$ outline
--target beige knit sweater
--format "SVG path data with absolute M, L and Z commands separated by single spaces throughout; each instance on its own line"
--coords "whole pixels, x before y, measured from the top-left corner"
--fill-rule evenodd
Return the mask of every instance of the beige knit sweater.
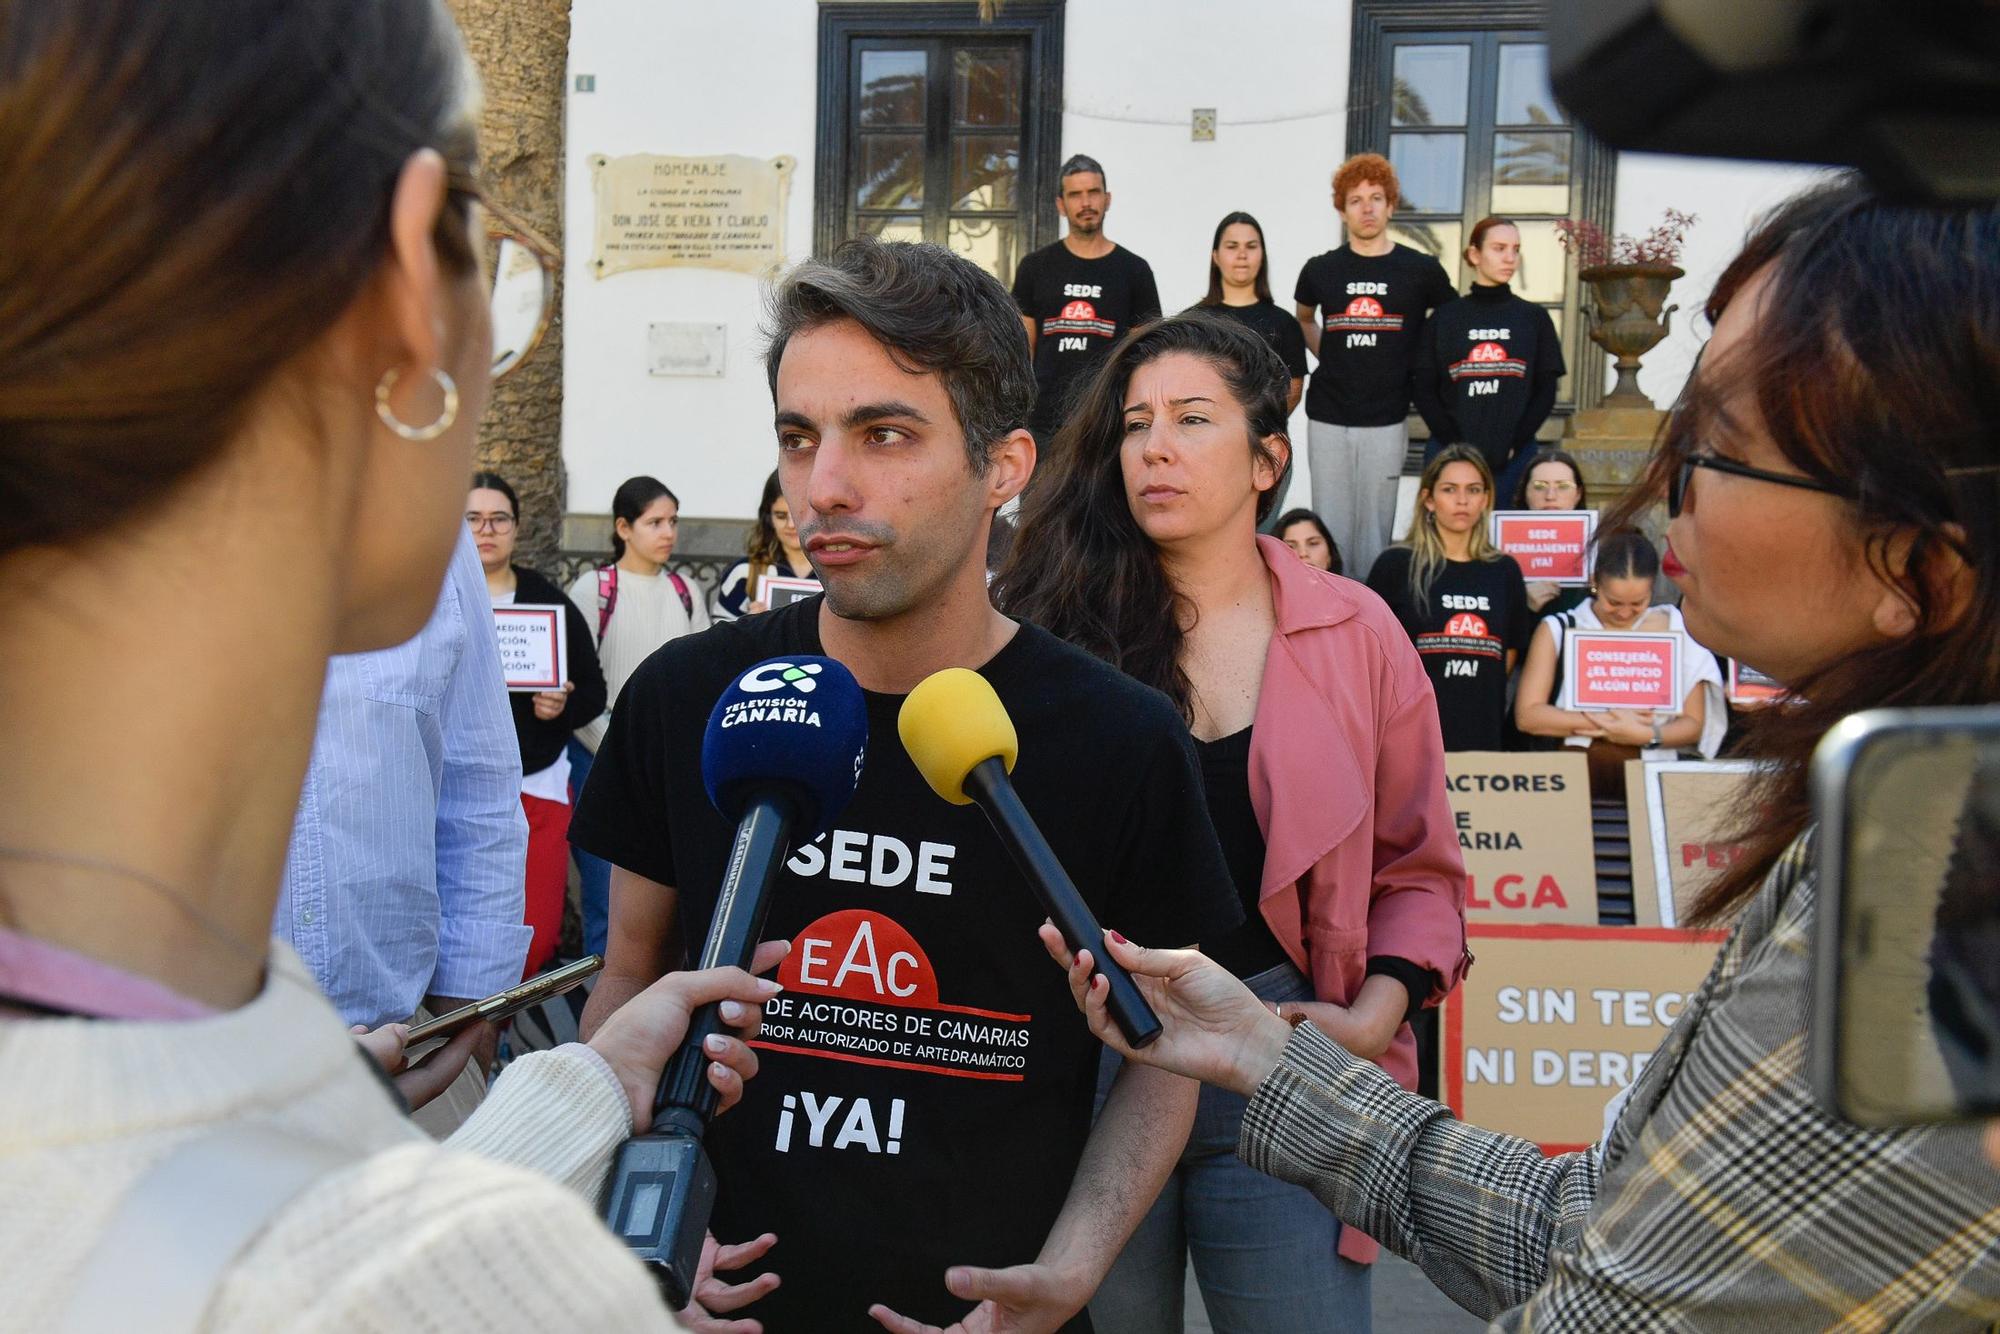
M 509 1066 L 475 1116 L 444 1146 L 428 1141 L 394 1105 L 296 956 L 275 941 L 266 987 L 252 1004 L 209 1020 L 169 1023 L 37 1019 L 0 1022 L 0 1331 L 42 1331 L 55 1327 L 83 1267 L 127 1188 L 179 1141 L 211 1126 L 265 1124 L 298 1136 L 365 1151 L 367 1157 L 318 1181 L 281 1211 L 223 1279 L 202 1323 L 207 1331 L 527 1331 L 672 1329 L 672 1323 L 643 1269 L 598 1221 L 591 1204 L 616 1146 L 630 1130 L 630 1103 L 601 1057 L 580 1045 L 529 1055 Z

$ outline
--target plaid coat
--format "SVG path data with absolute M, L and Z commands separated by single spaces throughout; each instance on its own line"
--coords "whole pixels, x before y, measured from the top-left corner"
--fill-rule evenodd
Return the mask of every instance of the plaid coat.
M 1977 1330 L 2000 1326 L 2000 1176 L 1982 1155 L 1975 1126 L 1865 1131 L 1828 1118 L 1813 1099 L 1804 1071 L 1814 894 L 1804 838 L 1788 852 L 1744 913 L 1698 995 L 1685 1009 L 1600 1148 L 1547 1158 L 1530 1142 L 1459 1123 L 1439 1104 L 1412 1095 L 1305 1024 L 1247 1108 L 1238 1153 L 1255 1168 L 1309 1188 L 1340 1217 L 1420 1266 L 1449 1297 L 1502 1330 L 1618 1331 Z

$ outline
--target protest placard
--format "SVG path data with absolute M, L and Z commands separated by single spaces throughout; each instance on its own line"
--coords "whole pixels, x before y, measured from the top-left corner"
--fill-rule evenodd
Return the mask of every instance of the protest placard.
M 767 610 L 775 610 L 796 601 L 816 595 L 822 591 L 822 585 L 818 579 L 776 575 L 768 573 L 761 575 L 758 582 L 756 600 L 764 604 Z
M 1446 754 L 1448 795 L 1467 873 L 1467 916 L 1469 921 L 1597 923 L 1598 910 L 1586 759 L 1580 751 L 1519 753 L 1457 752 Z
M 1682 642 L 1681 635 L 1573 629 L 1565 636 L 1563 689 L 1560 707 L 1574 711 L 1624 710 L 1678 712 L 1682 702 L 1679 689 Z
M 1479 961 L 1443 1006 L 1440 1047 L 1444 1101 L 1462 1121 L 1530 1139 L 1552 1154 L 1582 1148 L 1602 1137 L 1605 1104 L 1642 1073 L 1690 996 L 1698 990 L 1726 933 L 1636 928 L 1474 923 L 1468 926 L 1468 945 Z
M 1634 825 L 1633 852 L 1635 864 L 1643 855 L 1649 862 L 1650 899 L 1641 893 L 1635 866 L 1635 920 L 1673 928 L 1685 919 L 1688 909 L 1715 877 L 1742 857 L 1744 847 L 1726 837 L 1741 824 L 1743 804 L 1757 766 L 1747 760 L 1718 761 L 1649 761 L 1644 764 L 1645 847 L 1639 843 L 1640 828 Z
M 1581 587 L 1589 583 L 1589 551 L 1596 527 L 1598 512 L 1594 510 L 1567 511 L 1496 511 L 1489 517 L 1490 535 L 1494 544 L 1516 560 L 1525 580 Z
M 1731 658 L 1728 663 L 1727 687 L 1726 692 L 1728 701 L 1732 704 L 1752 707 L 1767 703 L 1786 694 L 1785 687 L 1775 679 Z
M 561 606 L 537 604 L 515 604 L 492 607 L 499 647 L 502 669 L 508 690 L 519 692 L 559 691 L 566 678 L 567 666 L 565 609 Z

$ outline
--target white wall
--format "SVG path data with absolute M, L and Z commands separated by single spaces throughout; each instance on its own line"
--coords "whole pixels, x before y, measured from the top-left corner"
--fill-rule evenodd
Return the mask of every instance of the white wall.
M 814 170 L 817 5 L 811 0 L 735 0 L 715 5 L 686 0 L 575 0 L 572 11 L 566 171 L 563 447 L 571 512 L 607 513 L 615 486 L 636 473 L 653 473 L 676 491 L 688 516 L 749 516 L 775 460 L 770 403 L 757 347 L 763 285 L 752 276 L 699 269 L 643 269 L 598 280 L 588 270 L 595 215 L 588 158 L 601 153 L 792 155 L 795 159 L 784 244 L 794 261 L 811 253 Z M 720 322 L 728 326 L 725 378 L 651 378 L 646 371 L 646 331 L 650 322 Z M 576 74 L 595 75 L 595 93 L 574 92 Z
M 1614 225 L 1617 232 L 1643 235 L 1659 223 L 1666 207 L 1698 215 L 1698 224 L 1689 232 L 1681 265 L 1687 275 L 1672 286 L 1668 303 L 1677 303 L 1670 335 L 1643 358 L 1639 377 L 1641 389 L 1662 409 L 1669 407 L 1681 388 L 1694 357 L 1710 331 L 1700 314 L 1719 275 L 1740 250 L 1751 228 L 1764 213 L 1821 177 L 1825 169 L 1624 152 L 1619 156 Z M 1607 389 L 1615 378 L 1607 363 Z
M 594 215 L 588 159 L 599 152 L 795 156 L 785 244 L 793 261 L 810 254 L 815 161 L 818 5 L 812 0 L 573 0 L 570 73 L 595 76 L 595 93 L 570 93 L 567 141 L 564 449 L 571 512 L 603 513 L 624 477 L 651 471 L 677 490 L 687 515 L 747 517 L 773 462 L 769 399 L 758 357 L 763 282 L 750 276 L 694 269 L 634 271 L 598 280 L 588 271 Z M 1328 195 L 1329 174 L 1344 155 L 1351 7 L 1349 0 L 1236 0 L 1072 0 L 1067 8 L 1062 156 L 1083 151 L 1105 163 L 1114 200 L 1106 230 L 1152 264 L 1169 311 L 1202 296 L 1212 229 L 1223 213 L 1243 208 L 1261 219 L 1274 257 L 1273 294 L 1285 308 L 1304 260 L 1341 240 Z M 1671 337 L 1647 356 L 1640 383 L 1662 407 L 1671 401 L 1704 334 L 1696 314 L 1754 218 L 1814 178 L 1808 169 L 1625 153 L 1618 163 L 1616 230 L 1649 231 L 1668 205 L 1699 214 L 1671 300 L 1680 303 Z M 645 370 L 646 325 L 655 321 L 721 322 L 728 326 L 728 374 L 721 379 L 651 378 Z M 1218 108 L 1217 139 L 1192 142 L 1189 119 L 1195 106 Z M 1310 494 L 1302 456 L 1291 497 Z M 1292 421 L 1303 456 L 1303 412 Z

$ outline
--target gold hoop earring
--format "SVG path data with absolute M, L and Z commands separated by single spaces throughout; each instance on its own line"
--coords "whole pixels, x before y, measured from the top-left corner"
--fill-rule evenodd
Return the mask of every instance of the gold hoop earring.
M 400 369 L 392 367 L 384 373 L 375 390 L 377 415 L 389 429 L 405 440 L 423 442 L 436 439 L 454 424 L 459 410 L 459 395 L 454 380 L 440 368 L 433 368 L 429 373 L 436 381 L 444 397 L 442 411 L 432 423 L 421 427 L 413 427 L 397 418 L 390 404 L 390 396 L 400 376 Z

